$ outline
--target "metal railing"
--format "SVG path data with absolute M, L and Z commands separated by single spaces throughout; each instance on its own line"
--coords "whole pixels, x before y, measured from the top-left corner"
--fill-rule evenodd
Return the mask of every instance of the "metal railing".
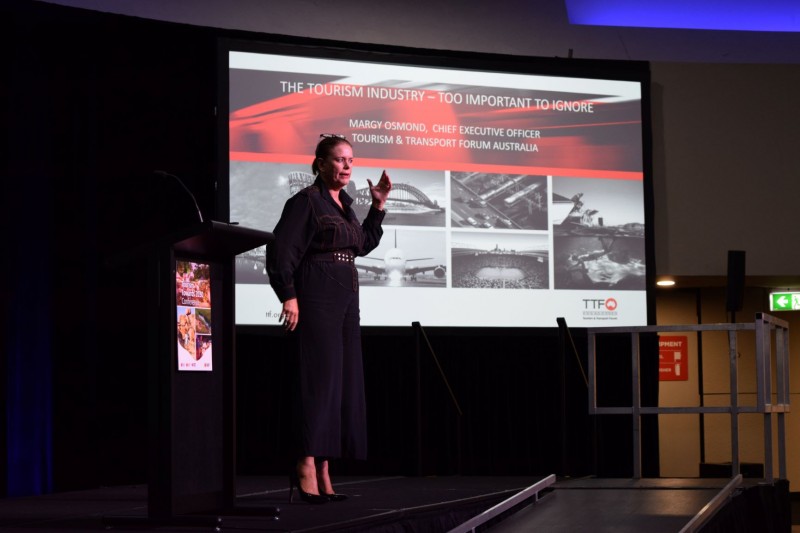
M 456 527 L 449 530 L 448 533 L 473 533 L 488 522 L 504 513 L 507 513 L 517 506 L 529 501 L 536 503 L 540 498 L 540 493 L 556 483 L 556 476 L 552 474 L 521 491 L 509 498 L 470 519 Z
M 648 326 L 621 328 L 589 328 L 588 334 L 589 413 L 594 415 L 613 414 L 630 414 L 633 426 L 633 466 L 634 478 L 640 479 L 642 471 L 641 442 L 641 415 L 656 414 L 691 414 L 726 413 L 730 415 L 731 437 L 731 479 L 740 474 L 739 443 L 739 414 L 754 413 L 763 414 L 764 462 L 764 479 L 768 482 L 773 482 L 773 418 L 777 416 L 778 463 L 780 479 L 786 479 L 786 423 L 785 416 L 789 411 L 789 335 L 787 322 L 763 313 L 757 313 L 755 323 L 734 323 L 699 325 Z M 674 332 L 703 332 L 722 331 L 728 334 L 730 377 L 730 403 L 724 406 L 652 407 L 641 405 L 640 354 L 640 334 Z M 596 379 L 597 357 L 596 337 L 608 334 L 630 334 L 631 348 L 632 394 L 630 407 L 601 407 L 597 405 L 597 386 Z M 742 331 L 755 331 L 756 381 L 756 405 L 739 405 L 738 333 Z M 775 391 L 773 391 L 773 372 L 772 365 L 773 347 L 775 359 Z M 773 393 L 776 401 L 772 403 Z

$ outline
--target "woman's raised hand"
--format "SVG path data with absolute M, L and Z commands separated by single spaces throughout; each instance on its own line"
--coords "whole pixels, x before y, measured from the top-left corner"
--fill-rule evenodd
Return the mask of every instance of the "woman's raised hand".
M 373 201 L 372 205 L 377 209 L 382 210 L 392 188 L 391 180 L 385 170 L 384 170 L 377 185 L 375 185 L 368 179 L 369 188 Z

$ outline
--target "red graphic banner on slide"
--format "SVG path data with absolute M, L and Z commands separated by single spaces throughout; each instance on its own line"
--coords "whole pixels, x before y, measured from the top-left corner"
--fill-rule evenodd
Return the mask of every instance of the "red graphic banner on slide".
M 230 160 L 293 163 L 308 163 L 321 133 L 343 134 L 354 144 L 359 166 L 562 175 L 641 180 L 643 170 L 641 136 L 641 99 L 637 95 L 605 94 L 549 87 L 545 81 L 541 88 L 500 87 L 390 79 L 358 81 L 358 76 L 340 76 L 241 69 L 231 69 L 230 124 Z M 624 82 L 614 82 L 625 88 Z

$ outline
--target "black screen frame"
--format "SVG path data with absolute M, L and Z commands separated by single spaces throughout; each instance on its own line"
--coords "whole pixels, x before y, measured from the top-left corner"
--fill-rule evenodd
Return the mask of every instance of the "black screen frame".
M 651 76 L 649 62 L 573 58 L 522 56 L 476 52 L 467 52 L 380 45 L 267 34 L 257 36 L 238 38 L 220 38 L 217 42 L 217 170 L 215 211 L 221 221 L 230 222 L 229 151 L 229 121 L 228 54 L 232 51 L 344 60 L 413 66 L 470 70 L 533 75 L 569 77 L 637 82 L 641 85 L 642 151 L 645 264 L 646 325 L 655 324 L 655 273 L 653 161 L 652 154 Z M 434 326 L 425 329 L 435 335 L 467 334 L 490 335 L 528 335 L 536 331 L 551 331 L 546 327 L 494 327 Z M 280 325 L 236 325 L 238 330 L 251 333 L 277 335 L 284 334 Z M 384 334 L 396 334 L 412 330 L 404 326 L 361 326 L 365 333 Z

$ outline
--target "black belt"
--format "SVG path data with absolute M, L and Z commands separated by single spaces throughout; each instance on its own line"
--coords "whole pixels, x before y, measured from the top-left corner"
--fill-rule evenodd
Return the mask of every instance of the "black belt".
M 351 250 L 339 250 L 337 251 L 313 254 L 309 255 L 309 259 L 313 261 L 332 262 L 350 263 L 350 264 L 354 263 L 355 257 Z

